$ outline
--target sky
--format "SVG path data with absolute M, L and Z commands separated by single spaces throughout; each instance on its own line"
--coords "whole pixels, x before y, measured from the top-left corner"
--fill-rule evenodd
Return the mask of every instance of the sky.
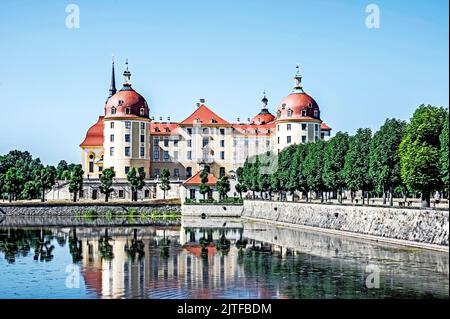
M 121 87 L 125 59 L 129 59 L 133 88 L 146 98 L 155 119 L 170 117 L 172 121 L 182 120 L 192 113 L 199 98 L 206 98 L 206 104 L 222 117 L 230 121 L 252 117 L 260 111 L 262 92 L 266 89 L 271 112 L 275 113 L 279 102 L 292 91 L 296 64 L 300 65 L 304 88 L 320 105 L 322 119 L 333 128 L 333 132 L 346 131 L 352 134 L 360 127 L 368 127 L 375 131 L 389 118 L 409 119 L 419 104 L 430 104 L 449 108 L 449 4 L 447 0 L 422 1 L 378 0 L 280 0 L 239 0 L 99 1 L 1 0 L 0 8 L 0 155 L 14 149 L 27 150 L 47 164 L 56 164 L 62 159 L 77 163 L 81 161 L 80 145 L 89 127 L 103 114 L 110 83 L 111 59 L 115 55 L 117 87 Z M 380 28 L 366 28 L 366 5 L 375 3 L 380 11 Z M 66 6 L 73 3 L 80 9 L 79 28 L 67 28 Z

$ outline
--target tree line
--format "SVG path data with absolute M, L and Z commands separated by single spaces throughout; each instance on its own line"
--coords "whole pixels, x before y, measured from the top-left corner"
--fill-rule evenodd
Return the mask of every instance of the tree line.
M 375 134 L 368 128 L 359 128 L 353 137 L 344 132 L 339 132 L 328 141 L 320 140 L 305 144 L 295 144 L 283 149 L 278 155 L 270 154 L 248 158 L 242 167 L 237 170 L 237 178 L 236 191 L 241 195 L 250 190 L 254 196 L 259 192 L 261 197 L 272 198 L 274 192 L 279 194 L 281 199 L 285 199 L 287 194 L 291 194 L 294 201 L 296 192 L 300 192 L 309 201 L 309 194 L 313 193 L 322 201 L 327 200 L 326 196 L 331 193 L 341 204 L 344 190 L 350 191 L 352 203 L 357 191 L 361 191 L 363 204 L 373 195 L 382 196 L 384 205 L 388 202 L 392 206 L 394 197 L 420 194 L 423 207 L 430 207 L 430 195 L 436 191 L 449 193 L 448 153 L 449 115 L 446 109 L 429 105 L 421 105 L 416 110 L 408 123 L 397 119 L 387 119 Z

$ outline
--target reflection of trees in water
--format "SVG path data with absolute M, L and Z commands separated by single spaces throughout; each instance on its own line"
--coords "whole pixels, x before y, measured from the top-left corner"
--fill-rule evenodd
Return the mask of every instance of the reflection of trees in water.
M 158 245 L 160 248 L 160 253 L 161 257 L 166 258 L 168 258 L 170 254 L 170 249 L 169 251 L 170 243 L 171 242 L 169 238 L 166 238 L 165 231 L 164 229 L 163 231 L 163 239 L 159 240 Z
M 39 233 L 39 240 L 35 242 L 34 249 L 34 255 L 33 259 L 37 261 L 37 260 L 42 261 L 51 261 L 54 257 L 52 253 L 55 247 L 51 244 L 49 239 L 48 238 L 46 239 L 44 235 L 44 231 L 41 229 Z
M 78 239 L 77 235 L 76 228 L 73 228 L 70 236 L 69 237 L 69 251 L 72 257 L 72 259 L 73 263 L 77 263 L 81 261 L 83 257 L 82 256 L 82 241 Z
M 52 252 L 54 248 L 50 243 L 53 238 L 51 231 L 43 229 L 0 229 L 0 250 L 4 255 L 8 263 L 13 263 L 16 261 L 16 257 L 26 257 L 30 251 L 32 246 L 35 250 L 35 260 L 46 261 L 52 260 L 53 256 Z
M 100 236 L 98 246 L 100 254 L 101 257 L 106 260 L 112 260 L 114 257 L 113 251 L 113 247 L 109 241 L 113 239 L 108 234 L 108 229 L 106 228 L 103 236 Z
M 131 241 L 131 244 L 129 244 L 128 239 L 125 246 L 125 250 L 130 261 L 133 262 L 136 260 L 136 255 L 139 261 L 140 260 L 145 256 L 145 246 L 142 240 L 137 239 L 137 229 L 133 229 L 133 237 Z
M 243 266 L 246 274 L 250 274 L 254 277 L 273 286 L 283 295 L 293 298 L 379 298 L 385 296 L 389 298 L 425 298 L 433 296 L 423 291 L 418 291 L 404 287 L 400 290 L 395 288 L 390 282 L 395 278 L 390 278 L 381 273 L 380 282 L 380 287 L 376 289 L 367 289 L 366 282 L 367 274 L 364 265 L 360 267 L 343 267 L 342 263 L 337 260 L 304 254 L 283 255 L 279 252 L 267 247 L 250 246 L 246 249 L 242 249 L 238 254 L 237 263 Z

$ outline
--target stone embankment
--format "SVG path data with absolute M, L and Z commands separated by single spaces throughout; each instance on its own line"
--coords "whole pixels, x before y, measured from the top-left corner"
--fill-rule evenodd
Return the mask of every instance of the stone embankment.
M 435 210 L 361 206 L 316 204 L 303 203 L 277 202 L 245 200 L 242 217 L 256 220 L 265 221 L 292 226 L 310 227 L 314 229 L 370 239 L 394 242 L 402 245 L 402 241 L 412 243 L 419 243 L 427 245 L 442 246 L 448 249 L 449 243 L 449 211 Z

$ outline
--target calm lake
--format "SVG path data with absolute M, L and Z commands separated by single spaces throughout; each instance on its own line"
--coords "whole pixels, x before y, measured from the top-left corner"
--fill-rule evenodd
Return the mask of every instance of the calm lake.
M 42 226 L 24 223 L 19 226 L 8 226 L 8 221 L 0 223 L 0 298 L 229 298 L 449 298 L 449 257 L 447 253 L 401 247 L 301 230 L 278 227 L 235 219 L 224 220 L 191 218 L 181 220 L 181 226 L 149 226 L 141 224 L 113 223 L 106 227 L 95 222 L 87 225 L 70 222 L 65 225 Z

